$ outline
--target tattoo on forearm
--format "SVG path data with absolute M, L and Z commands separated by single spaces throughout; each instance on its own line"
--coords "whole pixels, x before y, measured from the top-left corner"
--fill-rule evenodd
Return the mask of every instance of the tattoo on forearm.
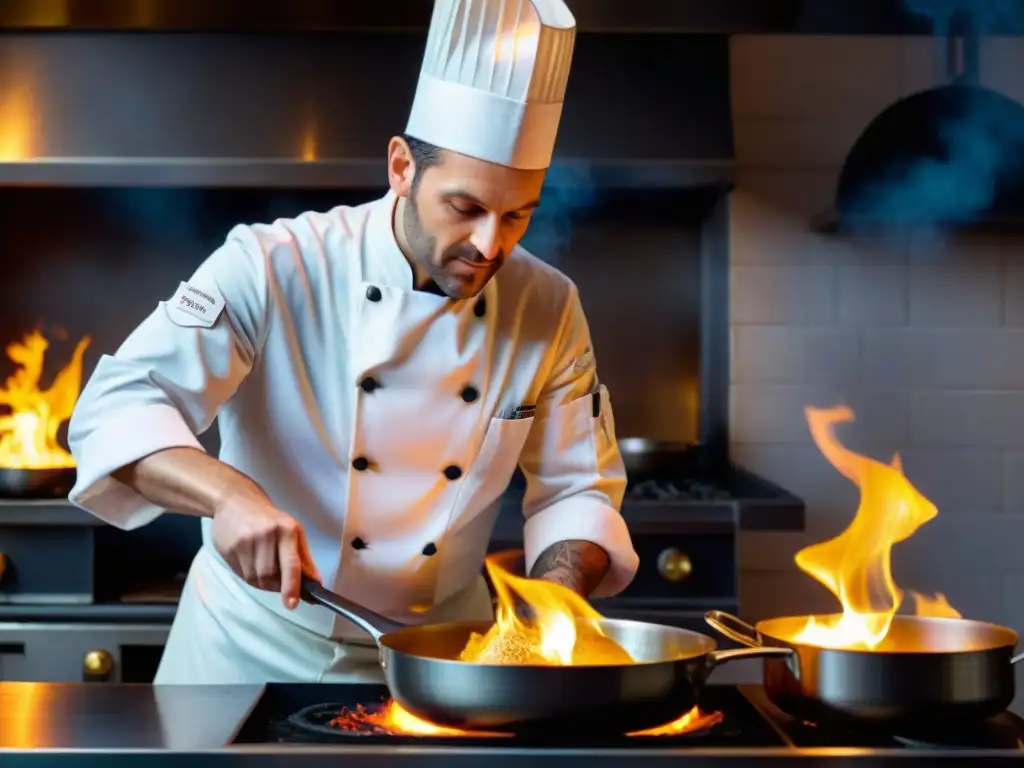
M 554 544 L 543 552 L 538 558 L 530 572 L 530 578 L 547 578 L 562 584 L 583 595 L 589 595 L 597 586 L 607 573 L 610 567 L 610 558 L 602 548 L 591 542 L 579 540 L 569 540 Z

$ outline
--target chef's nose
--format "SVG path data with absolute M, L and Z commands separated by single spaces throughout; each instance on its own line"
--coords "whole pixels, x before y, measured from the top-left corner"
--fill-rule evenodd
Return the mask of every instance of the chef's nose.
M 481 219 L 470 238 L 471 243 L 483 257 L 489 260 L 495 259 L 500 254 L 500 219 L 494 214 Z

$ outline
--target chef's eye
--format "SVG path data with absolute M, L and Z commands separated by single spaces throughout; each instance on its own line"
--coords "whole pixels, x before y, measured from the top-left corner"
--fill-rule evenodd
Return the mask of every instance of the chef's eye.
M 477 206 L 470 204 L 461 203 L 452 201 L 448 204 L 454 211 L 463 216 L 475 216 L 482 210 Z

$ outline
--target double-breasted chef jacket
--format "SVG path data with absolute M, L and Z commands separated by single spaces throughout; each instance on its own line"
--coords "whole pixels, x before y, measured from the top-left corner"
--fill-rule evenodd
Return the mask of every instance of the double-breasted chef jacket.
M 611 596 L 629 585 L 638 563 L 620 508 L 626 483 L 608 392 L 598 382 L 588 326 L 573 282 L 519 247 L 477 297 L 460 301 L 414 289 L 413 274 L 393 235 L 394 193 L 371 203 L 233 229 L 224 244 L 142 322 L 113 355 L 103 356 L 81 395 L 70 424 L 70 442 L 79 470 L 70 501 L 123 530 L 150 523 L 164 511 L 112 477 L 114 470 L 162 449 L 185 446 L 202 449 L 197 438 L 218 418 L 222 460 L 257 481 L 277 507 L 294 516 L 306 532 L 311 552 L 327 587 L 395 620 L 415 623 L 477 581 L 503 493 L 518 463 L 528 481 L 523 508 L 527 568 L 546 547 L 563 540 L 589 540 L 608 552 L 612 566 L 593 596 Z M 212 549 L 210 519 L 201 521 L 205 555 L 268 609 L 318 635 L 335 638 L 366 637 L 357 627 L 314 605 L 285 610 L 279 595 L 245 585 Z

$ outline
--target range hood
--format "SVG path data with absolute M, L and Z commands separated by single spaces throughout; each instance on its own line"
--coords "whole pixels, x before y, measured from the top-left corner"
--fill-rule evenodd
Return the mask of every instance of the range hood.
M 403 130 L 417 80 L 426 29 L 416 31 L 287 33 L 33 32 L 0 35 L 0 185 L 263 187 L 378 187 L 385 184 L 385 151 L 389 137 Z M 685 187 L 729 185 L 734 161 L 729 85 L 729 48 L 727 35 L 596 33 L 579 33 L 551 182 L 564 178 L 594 186 Z
M 947 41 L 948 84 L 911 95 L 890 106 L 871 122 L 853 146 L 840 173 L 834 207 L 811 220 L 815 231 L 837 234 L 881 233 L 912 235 L 920 232 L 1024 229 L 1024 105 L 979 84 L 979 37 L 972 31 L 962 35 L 951 35 Z

